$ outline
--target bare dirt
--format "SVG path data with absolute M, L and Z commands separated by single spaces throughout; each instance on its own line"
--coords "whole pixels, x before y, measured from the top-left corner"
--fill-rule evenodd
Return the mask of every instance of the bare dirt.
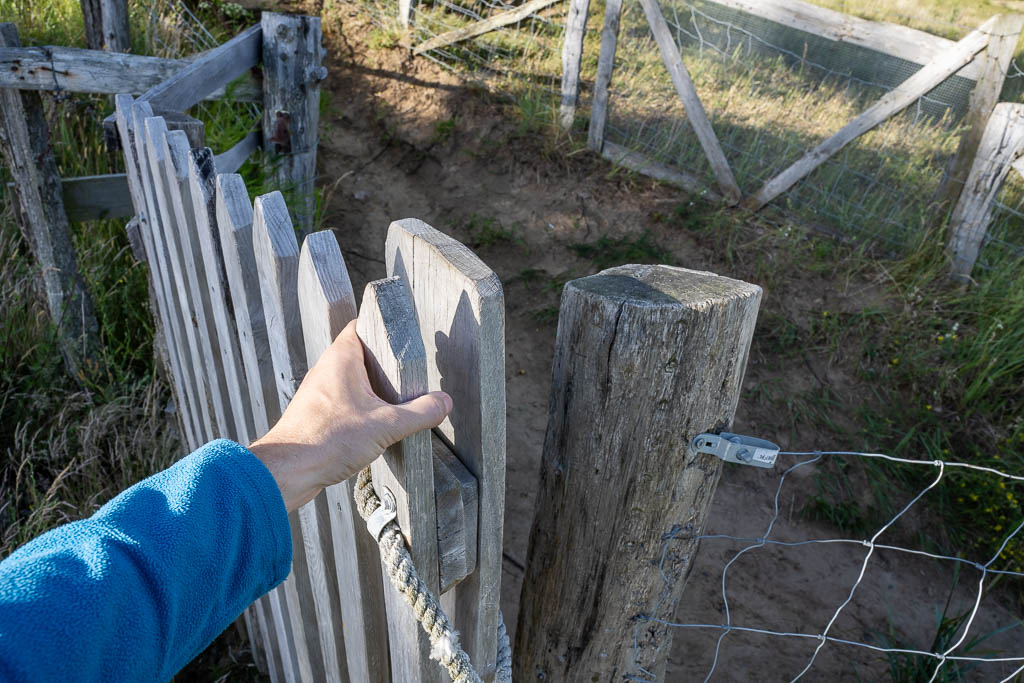
M 865 279 L 836 281 L 833 275 L 798 271 L 783 279 L 758 274 L 778 271 L 765 267 L 786 254 L 763 250 L 755 233 L 739 257 L 727 262 L 713 241 L 664 220 L 664 216 L 690 201 L 677 190 L 619 172 L 586 152 L 573 153 L 569 141 L 535 133 L 512 105 L 424 59 L 411 59 L 405 50 L 369 47 L 370 24 L 364 13 L 341 4 L 323 17 L 327 56 L 329 105 L 321 117 L 319 165 L 326 226 L 336 229 L 358 295 L 367 281 L 385 276 L 382 246 L 390 220 L 415 216 L 468 244 L 496 271 L 504 286 L 506 305 L 508 460 L 502 609 L 514 632 L 545 429 L 560 281 L 595 271 L 593 263 L 578 256 L 572 245 L 648 231 L 656 243 L 668 249 L 677 264 L 752 281 L 766 287 L 762 316 L 783 316 L 805 330 L 815 315 L 882 303 L 879 286 Z M 791 632 L 820 633 L 853 584 L 868 548 L 857 543 L 764 548 L 743 555 L 729 570 L 728 590 L 733 623 Z M 833 359 L 810 354 L 780 362 L 771 352 L 778 339 L 756 338 L 735 428 L 795 448 L 849 447 L 849 443 L 821 443 L 780 396 L 831 396 L 824 405 L 839 428 L 854 426 L 843 410 L 870 390 Z M 952 564 L 877 549 L 854 600 L 833 627 L 833 635 L 878 645 L 887 635 L 928 650 L 952 579 Z M 785 456 L 773 471 L 729 467 L 724 473 L 708 523 L 708 532 L 754 537 L 765 534 L 780 473 L 799 459 Z M 788 680 L 803 668 L 818 640 L 733 633 L 724 639 L 715 680 Z M 723 566 L 745 543 L 711 539 L 704 541 L 678 614 L 679 621 L 718 624 L 724 620 L 721 580 Z M 780 496 L 781 513 L 772 538 L 795 540 L 838 537 L 836 529 L 800 514 L 815 488 L 816 465 L 795 471 Z M 857 647 L 829 644 L 805 680 L 871 680 L 885 676 L 886 658 Z M 720 630 L 677 628 L 667 681 L 701 680 L 709 669 Z M 1010 612 L 986 599 L 971 636 L 990 631 L 1013 620 Z M 972 600 L 979 572 L 964 570 L 955 603 L 962 608 Z M 912 523 L 880 539 L 915 536 Z M 981 680 L 1000 679 L 992 666 L 971 674 Z

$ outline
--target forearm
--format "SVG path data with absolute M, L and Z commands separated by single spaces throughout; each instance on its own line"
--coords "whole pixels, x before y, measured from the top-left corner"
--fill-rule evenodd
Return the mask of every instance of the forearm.
M 268 470 L 246 449 L 227 441 L 209 443 L 174 466 L 124 491 L 90 518 L 55 529 L 22 547 L 0 564 L 0 680 L 168 680 L 241 613 L 247 605 L 286 577 L 291 565 L 291 543 L 286 513 L 279 489 Z

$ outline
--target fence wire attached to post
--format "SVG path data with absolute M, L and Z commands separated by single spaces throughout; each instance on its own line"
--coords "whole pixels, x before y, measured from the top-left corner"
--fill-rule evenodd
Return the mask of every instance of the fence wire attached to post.
M 967 639 L 979 613 L 986 583 L 991 576 L 1024 579 L 1024 572 L 992 567 L 1013 540 L 1024 535 L 1024 516 L 1002 540 L 994 554 L 984 562 L 918 549 L 880 543 L 878 539 L 941 482 L 950 471 L 963 469 L 997 477 L 1006 482 L 1024 483 L 1024 477 L 984 466 L 940 460 L 918 460 L 882 454 L 853 451 L 782 451 L 779 456 L 806 457 L 782 472 L 772 500 L 772 511 L 763 534 L 757 538 L 719 533 L 705 533 L 696 537 L 702 541 L 729 541 L 746 544 L 724 564 L 720 577 L 723 623 L 668 622 L 643 615 L 637 616 L 636 636 L 651 622 L 678 629 L 722 631 L 717 639 L 711 664 L 703 680 L 710 681 L 715 673 L 721 671 L 723 659 L 722 646 L 726 636 L 733 633 L 818 641 L 804 667 L 793 675 L 791 682 L 801 680 L 812 668 L 826 644 L 844 645 L 891 656 L 907 656 L 935 660 L 928 681 L 939 680 L 945 666 L 957 664 L 972 666 L 995 664 L 1012 667 L 1012 672 L 999 680 L 1008 683 L 1024 673 L 1024 647 L 1018 654 L 983 656 L 956 652 Z M 832 635 L 834 625 L 854 599 L 876 550 L 906 554 L 946 562 L 980 571 L 980 576 L 966 618 L 953 632 L 954 637 L 945 648 L 929 650 L 900 647 L 888 647 Z M 821 462 L 830 455 L 882 460 L 894 464 L 937 468 L 937 474 L 868 539 L 832 538 L 785 541 L 771 538 L 780 516 L 780 500 L 786 479 L 796 470 Z M 861 545 L 867 549 L 855 579 L 844 599 L 836 606 L 826 624 L 818 633 L 765 628 L 734 624 L 727 584 L 730 570 L 744 554 L 767 547 L 790 548 L 833 544 Z M 689 527 L 676 525 L 663 535 L 660 564 L 664 563 L 674 541 L 689 536 Z M 631 680 L 656 681 L 652 673 L 639 669 L 646 677 L 632 675 Z M 999 631 L 1022 627 L 1024 621 L 1017 620 Z M 665 596 L 669 593 L 670 583 L 663 573 L 666 583 Z

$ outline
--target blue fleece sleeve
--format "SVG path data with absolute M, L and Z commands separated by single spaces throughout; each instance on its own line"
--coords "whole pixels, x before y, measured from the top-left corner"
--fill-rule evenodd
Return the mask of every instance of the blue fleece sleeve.
M 205 445 L 171 467 L 127 489 L 87 519 L 59 527 L 22 546 L 0 564 L 0 681 L 166 681 L 202 650 L 252 602 L 288 576 L 292 549 L 287 515 L 279 489 L 266 467 L 245 447 L 221 439 Z

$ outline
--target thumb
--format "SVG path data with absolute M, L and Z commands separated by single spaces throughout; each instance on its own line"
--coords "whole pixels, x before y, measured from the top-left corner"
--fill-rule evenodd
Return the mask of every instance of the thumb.
M 453 404 L 450 396 L 442 391 L 428 393 L 402 404 L 392 406 L 395 418 L 394 426 L 399 433 L 396 441 L 422 430 L 432 428 L 440 424 L 452 409 Z

